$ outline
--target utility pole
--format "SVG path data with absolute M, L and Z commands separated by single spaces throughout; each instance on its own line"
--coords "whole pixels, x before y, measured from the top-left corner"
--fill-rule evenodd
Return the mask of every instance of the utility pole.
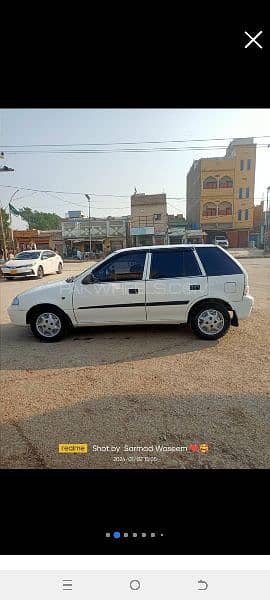
M 269 198 L 270 186 L 268 186 L 267 191 L 266 210 L 265 219 L 265 223 L 264 242 L 264 252 L 268 252 L 270 249 L 270 218 L 269 211 L 270 213 Z
M 7 251 L 6 242 L 6 238 L 4 230 L 3 220 L 2 213 L 2 207 L 0 207 L 0 214 L 1 230 L 3 241 L 4 259 L 7 260 Z
M 10 221 L 11 233 L 12 245 L 13 249 L 13 253 L 15 253 L 15 249 L 14 238 L 12 224 L 12 219 L 10 207 L 11 202 L 14 197 L 19 191 L 20 190 L 16 190 L 12 195 L 9 202 L 9 215 Z
M 0 218 L 1 230 L 3 239 L 3 243 L 4 255 L 5 260 L 7 259 L 7 255 L 6 238 L 4 230 L 3 218 L 2 213 L 2 208 L 0 205 Z M 10 172 L 10 171 L 14 172 L 14 169 L 6 166 L 5 164 L 4 167 L 0 167 L 0 172 Z M 0 158 L 3 159 L 5 158 L 4 152 L 1 152 L 0 154 Z
M 89 209 L 88 213 L 89 223 L 89 250 L 91 253 L 91 225 L 90 208 L 90 196 L 87 194 L 85 194 L 86 199 L 87 197 Z

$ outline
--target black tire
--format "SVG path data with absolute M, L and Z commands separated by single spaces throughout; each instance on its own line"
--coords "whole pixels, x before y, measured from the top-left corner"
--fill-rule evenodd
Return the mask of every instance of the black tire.
M 63 312 L 60 309 L 52 307 L 40 307 L 40 309 L 35 311 L 32 315 L 30 319 L 30 327 L 32 332 L 34 336 L 46 343 L 50 343 L 59 341 L 64 338 L 67 333 L 69 328 L 67 319 Z M 38 327 L 38 319 L 43 315 L 48 315 L 48 325 L 50 325 L 50 319 L 49 315 L 51 315 L 51 321 L 53 324 L 54 318 L 52 317 L 56 317 L 59 319 L 61 327 L 57 334 L 50 337 L 43 335 L 40 331 L 40 326 Z
M 44 272 L 42 266 L 39 266 L 38 269 L 37 274 L 37 278 L 39 279 L 43 278 L 44 274 Z
M 59 263 L 58 267 L 57 274 L 61 274 L 63 269 L 63 267 L 62 263 Z
M 190 325 L 193 332 L 202 339 L 211 340 L 216 340 L 225 335 L 228 330 L 229 330 L 231 322 L 230 315 L 227 308 L 222 303 L 214 302 L 206 302 L 197 308 L 195 307 L 190 316 Z M 203 331 L 202 327 L 209 328 L 209 332 Z M 217 328 L 219 323 L 220 328 L 218 331 L 214 331 L 216 326 Z M 211 312 L 207 315 L 207 311 Z M 213 333 L 211 333 L 211 329 L 213 329 Z M 217 311 L 213 312 L 210 311 Z

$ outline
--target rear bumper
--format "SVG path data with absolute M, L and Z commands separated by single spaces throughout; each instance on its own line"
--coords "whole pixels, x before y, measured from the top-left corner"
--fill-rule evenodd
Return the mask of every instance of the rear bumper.
M 26 311 L 22 310 L 20 310 L 15 306 L 9 306 L 7 310 L 11 322 L 17 325 L 26 326 Z
M 243 298 L 241 301 L 233 303 L 233 308 L 235 311 L 238 319 L 241 320 L 245 319 L 249 317 L 251 312 L 254 305 L 254 298 L 249 295 L 245 295 L 247 296 L 243 296 Z

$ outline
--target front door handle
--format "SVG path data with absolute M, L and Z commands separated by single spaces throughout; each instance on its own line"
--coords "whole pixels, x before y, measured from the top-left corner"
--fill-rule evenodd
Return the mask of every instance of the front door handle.
M 138 292 L 139 290 L 134 288 L 130 288 L 132 289 L 129 289 L 129 294 L 138 294 Z

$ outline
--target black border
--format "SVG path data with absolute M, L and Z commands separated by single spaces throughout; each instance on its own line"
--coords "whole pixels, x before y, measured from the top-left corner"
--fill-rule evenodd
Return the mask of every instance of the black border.
M 65 10 L 65 14 L 55 6 L 52 14 L 42 9 L 42 16 L 35 25 L 24 18 L 24 27 L 18 19 L 17 32 L 12 21 L 12 33 L 7 26 L 6 46 L 2 40 L 1 83 L 0 107 L 55 108 L 199 108 L 261 108 L 269 106 L 268 86 L 270 31 L 266 5 L 260 8 L 259 3 L 239 6 L 239 15 L 236 6 L 211 4 L 187 5 L 182 3 L 179 7 L 175 5 L 166 10 L 162 4 L 151 7 L 123 7 L 94 7 L 96 14 L 85 15 L 78 5 L 72 12 Z M 262 50 L 254 43 L 245 50 L 245 45 L 249 40 L 244 31 L 254 35 L 262 30 L 263 34 L 257 39 L 263 46 Z M 10 49 L 16 50 L 13 56 Z
M 270 535 L 268 513 L 269 509 L 266 492 L 269 472 L 261 470 L 171 470 L 28 470 L 4 471 L 0 472 L 1 490 L 1 514 L 7 528 L 1 530 L 0 543 L 0 554 L 212 554 L 267 554 Z M 164 532 L 164 537 L 158 537 L 154 540 L 117 540 L 105 538 L 105 533 L 116 530 Z
M 199 9 L 193 2 L 189 14 L 182 6 L 165 11 L 156 5 L 147 16 L 145 8 L 131 6 L 130 10 L 101 8 L 100 15 L 87 14 L 78 6 L 69 13 L 42 10 L 37 20 L 28 24 L 24 5 L 22 22 L 16 8 L 18 23 L 16 32 L 13 21 L 6 20 L 7 40 L 2 42 L 0 106 L 4 108 L 263 108 L 270 107 L 267 81 L 269 70 L 269 26 L 265 8 L 241 5 L 241 17 L 236 17 L 236 7 L 203 5 Z M 0 532 L 1 554 L 103 554 L 163 554 L 266 554 L 269 538 L 269 510 L 266 489 L 270 471 L 256 470 L 203 470 L 198 471 L 132 470 L 0 471 L 0 514 L 7 527 Z M 165 533 L 159 544 L 139 541 L 130 543 L 104 540 L 104 532 L 116 529 L 154 529 Z M 263 28 L 263 51 L 255 47 L 244 50 L 245 30 L 254 34 Z

